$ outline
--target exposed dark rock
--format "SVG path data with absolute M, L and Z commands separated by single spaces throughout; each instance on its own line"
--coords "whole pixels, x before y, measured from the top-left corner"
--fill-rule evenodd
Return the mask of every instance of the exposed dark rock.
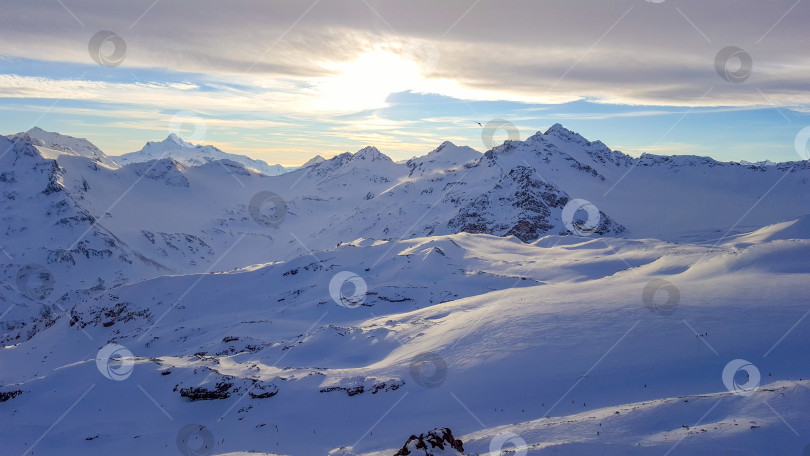
M 353 386 L 334 386 L 322 388 L 319 392 L 324 393 L 328 392 L 341 391 L 345 392 L 350 397 L 367 392 L 371 392 L 371 394 L 375 394 L 381 391 L 393 391 L 404 385 L 404 382 L 397 380 L 390 380 L 386 382 L 378 382 L 368 386 L 362 384 Z
M 517 166 L 501 179 L 491 190 L 481 195 L 460 210 L 448 223 L 448 227 L 455 232 L 483 233 L 499 236 L 515 236 L 524 242 L 531 242 L 546 234 L 570 234 L 563 226 L 561 216 L 562 210 L 571 198 L 553 183 L 542 181 L 532 167 Z M 591 233 L 602 235 L 622 233 L 625 228 L 613 221 L 605 214 L 600 211 L 600 223 Z
M 262 399 L 269 398 L 273 397 L 278 394 L 279 388 L 275 384 L 271 383 L 265 383 L 254 379 L 253 385 L 249 390 L 249 396 L 254 399 Z
M 16 391 L 12 391 L 4 392 L 0 391 L 0 403 L 10 400 L 23 393 L 23 391 L 19 390 L 14 390 Z
M 404 445 L 394 456 L 434 456 L 438 450 L 442 454 L 450 454 L 443 450 L 454 449 L 460 456 L 464 456 L 463 442 L 453 436 L 452 431 L 448 428 L 436 428 L 424 434 L 417 435 L 411 435 Z
M 230 389 L 233 385 L 233 383 L 223 382 L 218 382 L 213 389 L 202 387 L 192 387 L 180 389 L 180 395 L 187 398 L 191 401 L 223 399 L 230 397 Z

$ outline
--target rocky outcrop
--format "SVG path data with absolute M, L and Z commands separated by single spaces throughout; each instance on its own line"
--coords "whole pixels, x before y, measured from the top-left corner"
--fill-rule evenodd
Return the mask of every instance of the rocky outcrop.
M 448 227 L 454 232 L 484 233 L 500 236 L 514 235 L 524 242 L 531 242 L 546 234 L 570 234 L 562 220 L 562 210 L 570 199 L 565 192 L 552 183 L 541 180 L 533 168 L 520 166 L 513 169 L 491 190 L 481 195 L 464 207 L 448 223 Z M 624 228 L 611 220 L 608 216 L 600 212 L 600 221 L 593 233 L 601 235 L 622 233 Z
M 464 456 L 463 442 L 453 436 L 452 431 L 448 428 L 436 428 L 424 434 L 410 436 L 404 446 L 393 456 L 438 456 L 442 455 L 455 456 Z

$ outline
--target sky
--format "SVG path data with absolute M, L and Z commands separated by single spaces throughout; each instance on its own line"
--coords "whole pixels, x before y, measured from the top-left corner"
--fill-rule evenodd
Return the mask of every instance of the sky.
M 491 121 L 512 124 L 522 140 L 556 123 L 636 157 L 642 153 L 707 155 L 722 161 L 791 161 L 807 158 L 807 145 L 799 144 L 803 129 L 810 126 L 810 0 L 506 0 L 385 1 L 381 0 L 131 0 L 4 0 L 0 29 L 0 134 L 13 134 L 34 127 L 89 139 L 111 156 L 138 150 L 148 141 L 161 140 L 173 132 L 194 143 L 215 145 L 223 150 L 289 166 L 299 165 L 318 153 L 325 157 L 373 145 L 396 160 L 425 154 L 445 140 L 486 151 L 482 126 Z M 495 144 L 508 138 L 504 127 L 495 132 Z

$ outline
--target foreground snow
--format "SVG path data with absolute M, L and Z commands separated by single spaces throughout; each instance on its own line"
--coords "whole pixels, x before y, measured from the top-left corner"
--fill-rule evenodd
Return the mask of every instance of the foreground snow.
M 3 350 L 3 388 L 23 391 L 0 407 L 11 424 L 0 431 L 11 452 L 22 453 L 67 409 L 70 415 L 37 444 L 37 452 L 56 453 L 68 446 L 80 454 L 138 454 L 173 451 L 178 430 L 188 423 L 202 424 L 214 436 L 216 455 L 251 450 L 289 454 L 323 454 L 344 447 L 339 454 L 393 455 L 409 435 L 447 426 L 464 442 L 465 451 L 486 454 L 493 439 L 505 432 L 513 433 L 502 442 L 525 442 L 529 454 L 665 454 L 717 454 L 761 455 L 764 450 L 798 454 L 810 429 L 806 414 L 810 336 L 800 320 L 809 306 L 797 293 L 807 283 L 808 221 L 801 219 L 803 238 L 736 246 L 763 234 L 747 235 L 716 247 L 611 239 L 544 238 L 533 245 L 506 238 L 465 234 L 396 242 L 347 245 L 286 262 L 224 274 L 167 277 L 117 288 L 79 305 L 35 338 Z M 330 279 L 347 268 L 355 270 L 369 288 L 362 305 L 342 304 L 330 297 Z M 762 374 L 759 390 L 729 392 L 723 381 L 723 367 L 736 358 L 750 360 Z M 119 344 L 135 356 L 131 372 L 117 376 L 115 362 L 103 376 L 94 358 L 107 343 Z M 642 299 L 643 290 L 654 279 L 665 280 L 679 291 L 678 305 L 663 306 L 669 295 L 660 290 L 654 305 Z M 453 290 L 468 290 L 469 296 L 452 296 Z M 210 400 L 192 400 L 191 390 Z M 438 275 L 456 270 L 459 277 Z M 623 259 L 633 267 L 616 267 Z M 364 270 L 382 255 L 378 265 Z

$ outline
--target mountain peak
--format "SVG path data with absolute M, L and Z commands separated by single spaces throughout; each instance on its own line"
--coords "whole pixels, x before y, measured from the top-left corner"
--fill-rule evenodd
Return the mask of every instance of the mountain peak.
M 325 161 L 325 159 L 320 155 L 316 155 L 301 166 L 301 168 L 306 168 L 304 167 L 312 166 Z
M 428 153 L 426 157 L 433 158 L 437 156 L 442 155 L 447 151 L 453 150 L 457 148 L 455 144 L 449 141 L 444 141 L 437 147 Z M 416 160 L 416 157 L 413 159 L 411 160 Z
M 51 132 L 43 129 L 37 126 L 35 126 L 24 132 L 30 137 L 47 143 L 49 142 L 54 143 L 60 141 L 85 142 L 90 143 L 86 139 L 73 137 L 56 132 Z
M 194 147 L 194 144 L 188 142 L 184 140 L 176 133 L 172 132 L 167 137 L 162 143 L 170 143 L 178 145 L 182 147 Z
M 100 149 L 86 139 L 74 137 L 56 132 L 50 132 L 36 126 L 23 133 L 37 143 L 36 145 L 52 149 L 70 153 L 86 157 L 109 165 L 113 163 Z
M 380 161 L 378 160 L 387 161 L 392 161 L 389 157 L 379 151 L 376 147 L 372 146 L 367 146 L 357 151 L 353 156 L 353 160 L 361 160 Z
M 585 138 L 579 134 L 573 131 L 566 128 L 559 123 L 554 123 L 543 135 L 548 136 L 558 138 L 567 142 L 572 142 L 585 145 L 590 145 L 590 142 Z
M 356 154 L 380 154 L 380 151 L 374 146 L 366 146 L 359 150 L 358 150 Z
M 412 158 L 405 163 L 411 169 L 410 176 L 412 176 L 416 173 L 423 174 L 427 172 L 441 171 L 454 168 L 477 159 L 481 157 L 481 153 L 467 146 L 458 146 L 449 141 L 444 141 L 436 148 L 431 151 L 426 155 Z
M 564 127 L 561 123 L 556 123 L 549 127 L 543 135 L 564 136 L 569 136 L 574 135 L 579 136 L 577 133 Z
M 437 156 L 443 156 L 448 154 L 452 155 L 454 154 L 458 155 L 460 151 L 462 156 L 466 152 L 472 151 L 472 149 L 466 146 L 462 146 L 460 147 L 450 141 L 443 141 L 439 146 L 427 154 L 427 157 L 433 158 Z M 480 155 L 476 153 L 471 155 Z M 470 155 L 468 152 L 466 155 Z

